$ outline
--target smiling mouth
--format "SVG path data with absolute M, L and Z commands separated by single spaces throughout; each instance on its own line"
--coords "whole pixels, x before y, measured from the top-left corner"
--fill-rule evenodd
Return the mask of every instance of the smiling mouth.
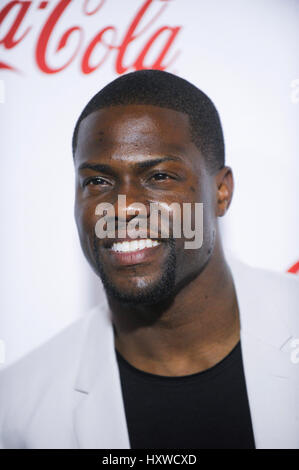
M 132 240 L 130 241 L 126 240 L 122 242 L 113 242 L 112 247 L 111 245 L 110 250 L 119 253 L 132 253 L 140 251 L 145 249 L 149 249 L 157 246 L 161 244 L 161 242 L 148 238 L 146 239 Z
M 157 254 L 163 243 L 159 240 L 148 238 L 142 239 L 133 239 L 114 240 L 108 245 L 102 247 L 105 248 L 105 252 L 109 255 L 111 266 L 119 267 L 122 266 L 147 265 L 157 260 Z M 159 256 L 158 259 L 162 259 Z

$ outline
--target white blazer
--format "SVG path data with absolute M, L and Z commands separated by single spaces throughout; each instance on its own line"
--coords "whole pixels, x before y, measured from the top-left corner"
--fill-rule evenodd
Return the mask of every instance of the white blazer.
M 117 362 L 114 347 L 113 329 L 108 304 L 104 301 L 49 341 L 0 373 L 0 448 L 11 448 L 122 449 L 130 448 L 129 439 Z M 236 261 L 230 263 L 235 284 L 240 311 L 241 329 L 241 342 L 244 370 L 256 448 L 288 449 L 299 448 L 299 351 L 298 347 L 299 331 L 299 279 L 293 275 L 279 274 L 251 268 Z

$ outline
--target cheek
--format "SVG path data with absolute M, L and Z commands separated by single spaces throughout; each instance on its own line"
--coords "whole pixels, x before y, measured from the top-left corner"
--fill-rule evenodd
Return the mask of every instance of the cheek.
M 84 238 L 87 236 L 91 236 L 94 232 L 95 225 L 98 219 L 98 218 L 95 214 L 95 205 L 87 201 L 83 201 L 76 197 L 75 204 L 75 219 L 80 237 L 80 238 Z
M 94 258 L 94 249 L 93 247 L 95 231 L 95 226 L 97 219 L 95 215 L 95 210 L 93 206 L 82 202 L 83 201 L 76 200 L 75 205 L 75 219 L 76 223 L 81 246 L 83 252 L 88 261 L 95 270 L 96 264 Z
M 202 179 L 200 184 L 196 186 L 195 200 L 203 204 L 203 223 L 204 241 L 206 240 L 207 234 L 214 231 L 216 224 L 217 217 L 216 216 L 216 194 L 217 194 L 214 180 L 210 175 L 206 175 Z

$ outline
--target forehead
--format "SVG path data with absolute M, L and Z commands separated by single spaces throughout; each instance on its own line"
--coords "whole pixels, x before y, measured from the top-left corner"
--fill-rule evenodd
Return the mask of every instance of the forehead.
M 92 113 L 82 120 L 79 128 L 76 153 L 80 159 L 88 155 L 91 156 L 100 149 L 104 151 L 114 150 L 122 148 L 127 151 L 149 151 L 150 153 L 161 152 L 189 153 L 194 152 L 198 153 L 198 150 L 191 140 L 189 118 L 187 114 L 167 108 L 149 105 L 121 105 L 101 109 Z

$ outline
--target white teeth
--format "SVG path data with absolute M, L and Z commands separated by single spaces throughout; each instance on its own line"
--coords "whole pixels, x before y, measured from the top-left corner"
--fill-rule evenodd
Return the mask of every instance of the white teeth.
M 140 240 L 136 240 L 128 241 L 113 243 L 112 248 L 110 248 L 114 251 L 121 252 L 132 252 L 144 249 L 145 248 L 149 248 L 154 247 L 160 244 L 158 241 L 149 239 L 142 239 Z
M 126 241 L 121 244 L 122 246 L 123 244 L 123 250 L 126 252 L 130 250 L 130 247 L 129 242 Z
M 146 239 L 145 242 L 145 246 L 148 248 L 152 246 L 152 241 L 150 239 Z
M 131 241 L 129 245 L 132 251 L 134 251 L 138 249 L 138 242 L 136 241 Z
M 143 239 L 139 241 L 139 247 L 137 248 L 141 249 L 144 249 L 146 245 L 146 241 Z

